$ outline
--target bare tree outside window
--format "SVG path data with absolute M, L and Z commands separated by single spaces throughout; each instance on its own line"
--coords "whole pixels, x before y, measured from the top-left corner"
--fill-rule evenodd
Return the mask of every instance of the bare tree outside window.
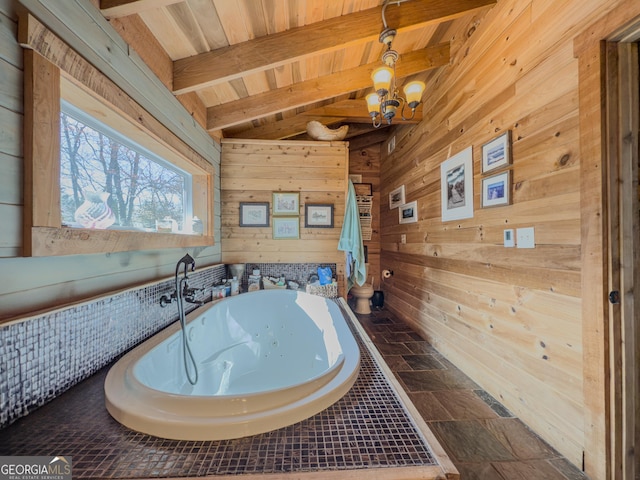
M 61 163 L 60 180 L 62 221 L 67 226 L 90 228 L 107 228 L 96 223 L 87 226 L 79 219 L 79 213 L 88 202 L 102 203 L 102 211 L 97 207 L 90 211 L 92 215 L 110 219 L 103 226 L 135 230 L 156 231 L 158 221 L 170 220 L 182 230 L 188 214 L 185 202 L 187 184 L 190 180 L 190 176 L 174 167 L 170 169 L 165 162 L 152 160 L 153 155 L 122 140 L 106 127 L 104 131 L 63 111 L 60 118 L 61 126 Z

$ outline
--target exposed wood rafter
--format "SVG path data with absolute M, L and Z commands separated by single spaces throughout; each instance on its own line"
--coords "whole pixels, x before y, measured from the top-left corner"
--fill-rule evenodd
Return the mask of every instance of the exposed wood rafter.
M 289 86 L 255 95 L 207 109 L 207 129 L 214 131 L 315 102 L 324 100 L 354 91 L 370 87 L 371 83 L 370 75 L 372 70 L 381 64 L 376 62 L 337 73 L 298 83 Z M 396 75 L 401 78 L 423 71 L 445 65 L 449 62 L 449 44 L 443 44 L 428 48 L 403 55 L 396 67 Z
M 108 19 L 123 17 L 136 14 L 144 11 L 182 2 L 183 0 L 100 0 L 100 9 L 102 14 Z
M 365 43 L 377 39 L 382 28 L 381 6 L 359 12 L 334 18 L 275 34 L 260 37 L 255 39 L 175 61 L 174 66 L 174 94 L 183 93 L 230 81 L 252 73 L 260 72 L 309 57 L 338 50 L 350 45 Z M 387 22 L 400 32 L 423 27 L 429 24 L 447 21 L 481 8 L 495 4 L 496 0 L 416 0 L 402 5 L 402 8 L 388 8 L 386 12 Z

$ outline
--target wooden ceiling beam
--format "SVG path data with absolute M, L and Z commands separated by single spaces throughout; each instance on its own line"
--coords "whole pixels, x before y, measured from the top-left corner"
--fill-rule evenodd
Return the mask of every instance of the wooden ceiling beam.
M 306 126 L 309 121 L 316 120 L 327 126 L 342 122 L 356 124 L 362 124 L 362 126 L 351 125 L 347 138 L 351 135 L 359 135 L 369 130 L 374 130 L 371 119 L 368 114 L 365 102 L 362 98 L 358 100 L 347 100 L 310 110 L 288 118 L 262 126 L 232 134 L 225 134 L 225 138 L 245 138 L 250 139 L 254 138 L 275 140 L 288 138 L 306 133 Z M 415 124 L 422 120 L 422 109 L 418 109 L 413 119 L 404 121 L 399 114 L 393 119 L 393 124 Z M 383 122 L 382 128 L 387 128 L 387 124 Z
M 260 139 L 276 140 L 289 138 L 301 134 L 306 133 L 306 126 L 310 119 L 309 117 L 302 115 L 295 116 L 279 121 L 266 124 L 262 126 L 229 135 L 225 133 L 225 138 Z M 322 123 L 327 124 L 332 124 L 344 121 L 345 119 L 341 117 L 324 117 Z
M 322 123 L 325 123 L 322 117 L 344 117 L 346 122 L 353 123 L 358 123 L 371 124 L 372 121 L 367 108 L 366 101 L 363 99 L 347 100 L 334 103 L 301 113 L 300 115 L 311 117 L 309 120 L 316 119 Z M 399 111 L 393 121 L 394 124 L 418 124 L 422 119 L 422 109 L 417 109 L 413 118 L 409 120 L 403 120 Z M 408 106 L 405 110 L 407 115 L 411 115 Z
M 342 49 L 348 46 L 377 40 L 382 28 L 381 7 L 376 7 L 266 36 L 174 61 L 174 93 L 179 94 L 211 86 L 236 79 L 246 75 L 274 68 L 309 57 Z M 400 32 L 453 19 L 475 10 L 481 9 L 495 4 L 497 0 L 417 0 L 397 6 L 392 3 L 385 13 L 387 24 Z
M 376 62 L 318 78 L 293 84 L 289 86 L 247 97 L 207 109 L 207 130 L 216 130 L 226 128 L 260 118 L 334 97 L 370 87 L 371 83 L 370 75 L 372 70 L 381 64 Z M 408 53 L 402 55 L 396 66 L 396 74 L 399 79 L 427 70 L 449 64 L 450 47 L 447 43 Z
M 102 14 L 108 19 L 118 18 L 133 15 L 148 10 L 167 6 L 185 1 L 186 0 L 100 0 L 100 9 Z

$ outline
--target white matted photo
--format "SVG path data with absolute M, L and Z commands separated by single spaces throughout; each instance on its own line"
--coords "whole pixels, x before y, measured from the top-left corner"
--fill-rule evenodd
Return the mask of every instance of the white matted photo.
M 471 146 L 441 163 L 441 201 L 442 221 L 450 221 L 468 218 L 472 218 L 474 214 L 473 205 L 473 157 L 472 148 Z
M 415 223 L 418 219 L 417 200 L 409 203 L 399 206 L 399 224 Z
M 482 179 L 482 206 L 483 208 L 496 206 L 509 205 L 511 200 L 511 171 L 509 170 L 502 173 Z
M 392 209 L 397 208 L 405 203 L 405 186 L 403 185 L 393 190 L 389 194 L 389 208 Z
M 510 164 L 512 160 L 511 149 L 511 131 L 509 130 L 482 146 L 482 172 L 483 174 L 500 168 Z

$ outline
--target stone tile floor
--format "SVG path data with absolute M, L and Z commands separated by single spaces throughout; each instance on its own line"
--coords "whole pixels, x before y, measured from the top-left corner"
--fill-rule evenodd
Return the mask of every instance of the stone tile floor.
M 404 387 L 413 402 L 459 471 L 462 480 L 577 480 L 589 478 L 541 439 L 497 401 L 471 380 L 408 326 L 386 309 L 375 311 L 370 315 L 356 315 L 389 366 Z

